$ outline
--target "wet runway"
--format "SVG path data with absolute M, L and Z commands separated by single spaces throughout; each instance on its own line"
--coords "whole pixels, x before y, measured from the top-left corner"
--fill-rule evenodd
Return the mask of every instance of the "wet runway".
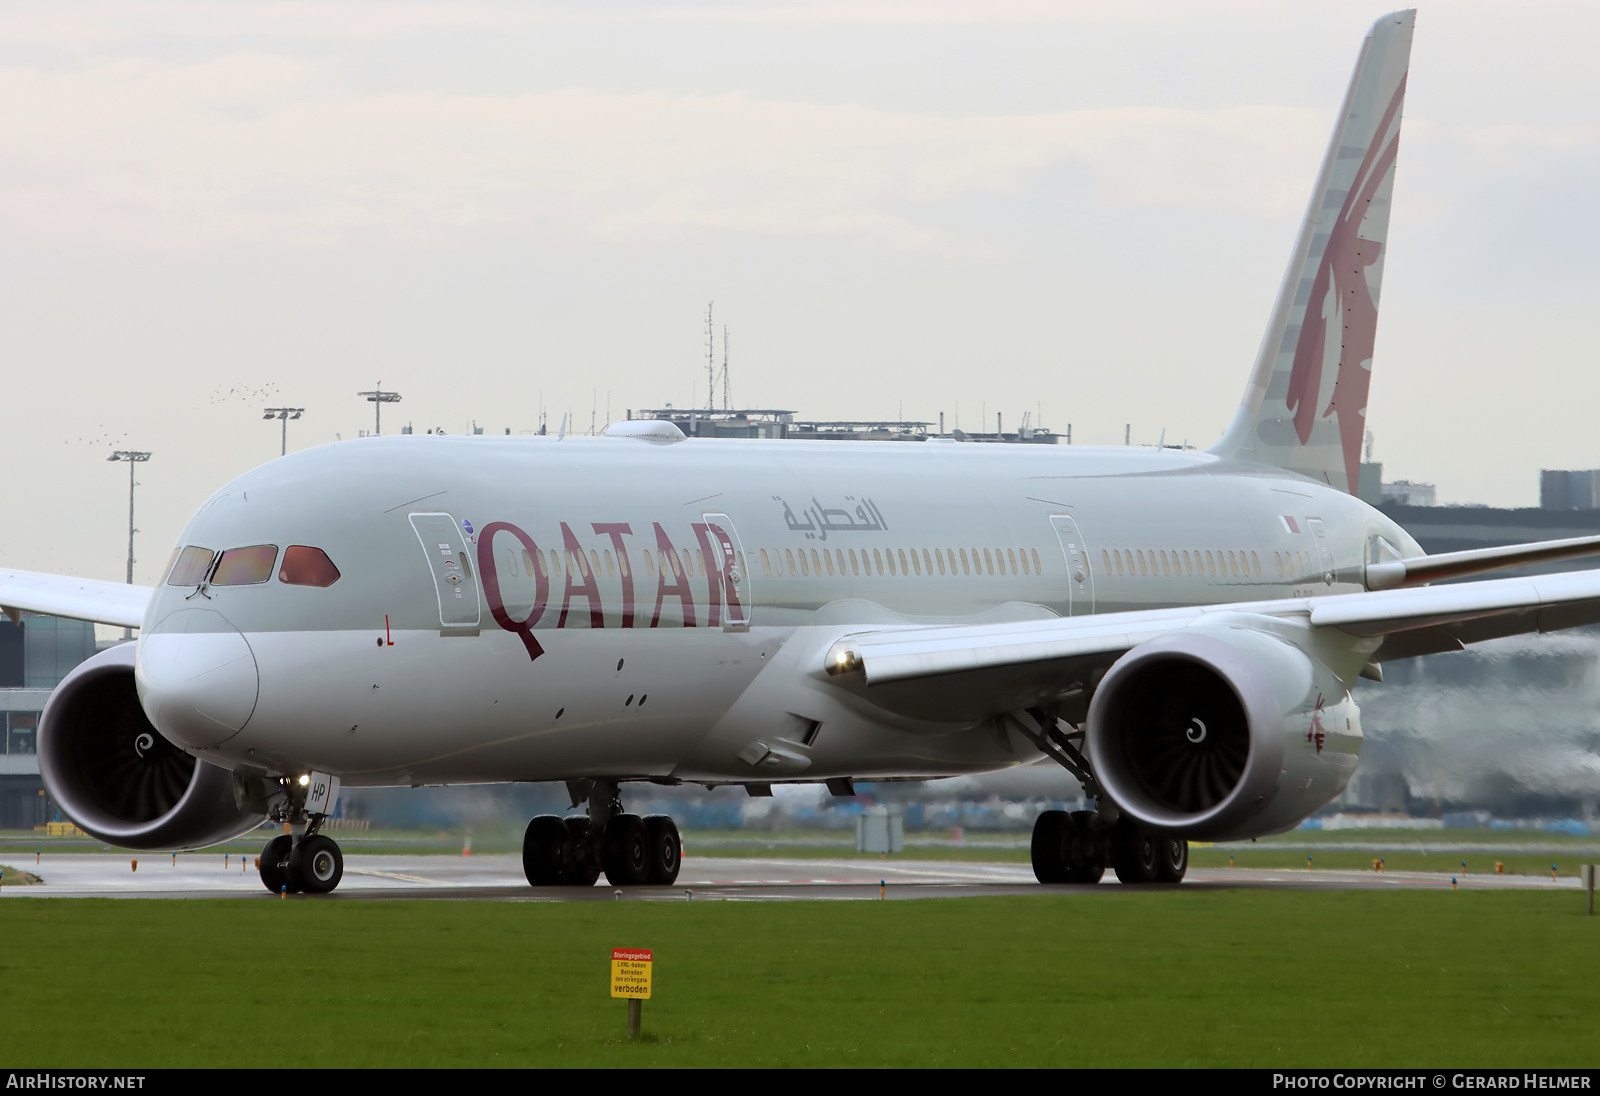
M 602 880 L 591 888 L 531 888 L 523 879 L 519 857 L 512 855 L 451 856 L 354 854 L 347 856 L 344 877 L 337 891 L 323 900 L 402 899 L 532 901 L 848 900 L 1037 895 L 1049 891 L 1087 895 L 1109 892 L 1118 885 L 1110 872 L 1101 885 L 1040 887 L 1025 864 L 918 860 L 880 861 L 773 858 L 686 858 L 676 886 L 617 889 Z M 0 886 L 0 897 L 240 898 L 274 900 L 258 880 L 252 858 L 200 853 L 140 855 L 136 871 L 129 855 L 57 854 L 35 865 L 17 856 L 11 863 L 43 878 L 38 886 Z M 1451 876 L 1432 873 L 1311 870 L 1192 869 L 1182 887 L 1189 889 L 1337 889 L 1449 888 Z M 1458 875 L 1462 889 L 1578 889 L 1578 879 L 1524 876 Z

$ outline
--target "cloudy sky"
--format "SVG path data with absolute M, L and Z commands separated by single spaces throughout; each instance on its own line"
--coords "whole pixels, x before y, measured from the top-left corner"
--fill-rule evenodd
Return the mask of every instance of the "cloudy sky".
M 1237 402 L 1362 34 L 1383 7 L 1337 0 L 1104 0 L 862 0 L 834 3 L 57 2 L 0 8 L 0 364 L 3 564 L 118 579 L 124 574 L 127 477 L 112 448 L 153 450 L 140 476 L 138 581 L 153 582 L 189 514 L 216 486 L 278 453 L 278 424 L 261 421 L 264 405 L 306 406 L 290 447 L 328 443 L 372 425 L 358 392 L 381 382 L 404 395 L 385 425 L 525 431 L 569 413 L 580 432 L 634 407 L 704 402 L 706 303 L 729 328 L 734 403 L 795 409 L 802 417 L 938 419 L 972 429 L 1027 412 L 1082 441 L 1215 440 Z M 1600 9 L 1592 4 L 1437 1 L 1418 15 L 1368 421 L 1389 477 L 1437 482 L 1442 501 L 1535 505 L 1540 467 L 1600 467 L 1600 371 L 1593 355 L 1600 181 Z

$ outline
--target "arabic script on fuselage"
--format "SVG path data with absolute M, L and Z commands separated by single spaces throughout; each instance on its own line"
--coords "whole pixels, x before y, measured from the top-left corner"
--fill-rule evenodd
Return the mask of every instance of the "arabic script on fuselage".
M 843 507 L 825 507 L 815 495 L 797 514 L 791 503 L 779 496 L 772 496 L 774 502 L 782 504 L 785 523 L 791 532 L 803 533 L 807 539 L 827 540 L 830 533 L 875 532 L 886 531 L 888 527 L 880 511 L 871 499 L 845 495 Z

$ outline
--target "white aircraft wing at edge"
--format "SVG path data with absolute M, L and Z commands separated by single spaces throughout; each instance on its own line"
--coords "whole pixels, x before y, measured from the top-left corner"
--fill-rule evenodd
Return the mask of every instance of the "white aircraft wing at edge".
M 133 628 L 140 626 L 153 591 L 152 587 L 17 570 L 0 569 L 0 608 L 14 620 L 22 610 L 96 623 Z
M 926 710 L 930 702 L 974 712 L 1000 710 L 1061 679 L 1063 673 L 1108 664 L 1142 642 L 1226 615 L 1277 618 L 1339 633 L 1348 644 L 1382 641 L 1369 658 L 1375 662 L 1463 648 L 1468 643 L 1522 633 L 1551 631 L 1600 621 L 1600 569 L 1556 574 L 1507 578 L 1410 589 L 1124 612 L 975 626 L 909 626 L 864 632 L 842 638 L 827 653 L 824 668 L 840 684 L 851 686 L 891 710 Z M 915 691 L 892 689 L 896 684 L 916 685 Z

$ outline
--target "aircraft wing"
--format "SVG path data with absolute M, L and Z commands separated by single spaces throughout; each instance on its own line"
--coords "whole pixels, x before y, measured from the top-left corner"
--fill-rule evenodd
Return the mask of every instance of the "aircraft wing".
M 1331 596 L 1112 613 L 992 625 L 889 628 L 843 637 L 828 650 L 823 668 L 836 682 L 890 710 L 921 718 L 971 718 L 1088 693 L 1112 662 L 1142 642 L 1224 613 L 1286 618 L 1344 634 L 1353 643 L 1378 641 L 1374 662 L 1458 649 L 1469 643 L 1516 634 L 1549 631 L 1600 622 L 1600 569 Z
M 153 592 L 151 587 L 25 571 L 0 569 L 0 608 L 14 620 L 22 610 L 122 627 L 139 627 Z

